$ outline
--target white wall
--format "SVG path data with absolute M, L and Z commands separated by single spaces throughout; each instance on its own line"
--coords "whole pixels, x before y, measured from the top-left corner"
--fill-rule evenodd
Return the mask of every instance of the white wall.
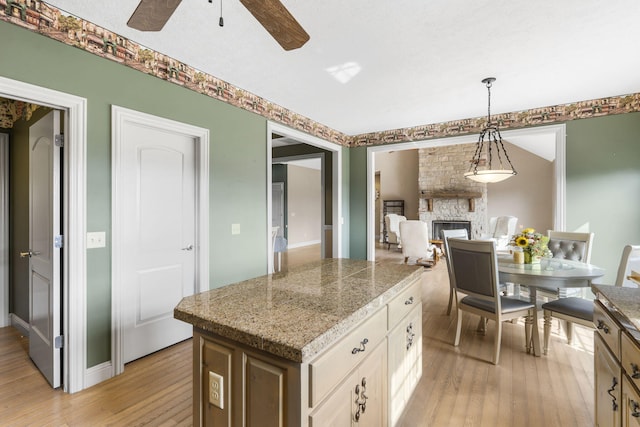
M 405 216 L 409 219 L 418 219 L 418 149 L 407 150 L 379 153 L 375 153 L 375 164 L 376 172 L 380 172 L 380 200 L 405 200 Z
M 319 244 L 321 240 L 321 218 L 322 206 L 321 201 L 322 197 L 321 190 L 321 171 L 288 164 L 287 180 L 288 214 L 288 247 L 292 248 L 314 244 Z
M 554 163 L 546 160 L 518 147 L 505 142 L 505 147 L 512 163 L 518 174 L 502 182 L 494 184 L 488 184 L 488 204 L 487 209 L 488 217 L 510 215 L 518 217 L 517 230 L 531 227 L 544 234 L 549 229 L 553 229 L 553 213 Z

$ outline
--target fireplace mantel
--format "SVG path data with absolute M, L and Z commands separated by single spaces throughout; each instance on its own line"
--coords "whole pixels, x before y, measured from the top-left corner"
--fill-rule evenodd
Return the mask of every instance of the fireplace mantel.
M 475 212 L 475 198 L 482 198 L 482 192 L 477 192 L 461 190 L 448 190 L 430 191 L 420 190 L 420 197 L 427 200 L 427 208 L 429 212 L 433 212 L 433 199 L 468 199 L 469 203 L 469 212 Z

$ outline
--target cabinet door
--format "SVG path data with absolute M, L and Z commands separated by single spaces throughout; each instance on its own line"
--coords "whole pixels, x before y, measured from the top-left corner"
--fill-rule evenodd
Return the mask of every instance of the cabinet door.
M 366 426 L 381 427 L 386 426 L 387 407 L 386 356 L 386 341 L 377 346 L 353 371 L 318 407 L 310 416 L 310 427 L 318 427 L 333 426 L 337 427 L 356 426 Z
M 333 426 L 338 427 L 349 427 L 353 425 L 353 415 L 355 412 L 355 400 L 354 389 L 357 382 L 357 371 L 348 376 L 346 380 L 330 394 L 330 397 L 326 399 L 310 417 L 309 427 L 316 427 Z
M 599 334 L 595 331 L 594 336 L 594 352 L 595 394 L 595 423 L 596 427 L 620 427 L 621 423 L 621 410 L 620 406 L 621 398 L 621 369 L 616 360 L 606 346 Z
M 422 338 L 421 303 L 392 330 L 388 337 L 388 357 L 390 405 L 389 409 L 390 421 L 391 426 L 395 425 L 422 374 Z
M 365 406 L 356 404 L 356 411 L 354 414 L 354 421 L 357 421 L 357 426 L 386 427 L 387 425 L 387 345 L 386 340 L 376 348 L 376 349 L 360 366 L 357 372 L 357 381 L 352 396 Z M 358 388 L 360 392 L 358 397 L 355 392 Z M 360 413 L 358 416 L 358 409 L 360 409 Z
M 622 427 L 640 427 L 640 394 L 627 376 L 624 375 L 622 391 Z

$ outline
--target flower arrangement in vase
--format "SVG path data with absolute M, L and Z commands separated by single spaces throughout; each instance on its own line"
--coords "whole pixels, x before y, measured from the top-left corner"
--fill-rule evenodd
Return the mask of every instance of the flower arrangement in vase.
M 510 244 L 517 247 L 523 252 L 525 264 L 539 263 L 542 257 L 552 257 L 552 253 L 548 248 L 549 237 L 537 232 L 532 228 L 525 228 L 519 233 L 513 236 Z

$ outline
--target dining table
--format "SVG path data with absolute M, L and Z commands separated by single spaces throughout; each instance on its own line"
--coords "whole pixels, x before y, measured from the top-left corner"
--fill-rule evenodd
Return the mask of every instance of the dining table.
M 555 290 L 565 288 L 590 288 L 593 280 L 604 275 L 605 270 L 594 265 L 572 260 L 553 258 L 542 258 L 539 264 L 523 264 L 515 263 L 512 255 L 499 255 L 498 260 L 499 279 L 501 283 L 513 283 L 517 287 L 521 285 L 528 287 L 530 301 L 537 304 L 537 292 L 539 288 L 550 290 Z M 531 336 L 532 342 L 527 343 L 527 351 L 532 348 L 535 356 L 541 356 L 541 343 L 538 322 L 538 309 L 534 310 L 533 329 Z

